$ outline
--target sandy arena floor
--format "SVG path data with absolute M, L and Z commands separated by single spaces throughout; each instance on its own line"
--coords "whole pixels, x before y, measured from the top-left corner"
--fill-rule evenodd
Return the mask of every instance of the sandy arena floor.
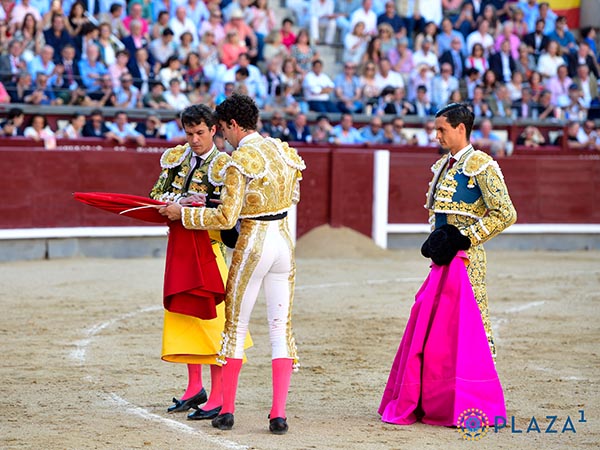
M 0 368 L 0 395 L 3 407 L 0 423 L 0 449 L 410 449 L 597 449 L 600 441 L 600 366 L 598 356 L 600 309 L 600 252 L 553 253 L 549 252 L 488 252 L 488 282 L 492 317 L 498 344 L 498 370 L 504 386 L 509 416 L 514 416 L 514 425 L 495 434 L 493 428 L 478 442 L 463 441 L 457 430 L 418 424 L 404 427 L 381 423 L 376 410 L 416 292 L 428 272 L 427 261 L 416 251 L 385 252 L 374 247 L 368 239 L 349 231 L 321 228 L 301 239 L 298 245 L 298 277 L 293 319 L 303 368 L 293 376 L 288 409 L 289 434 L 272 436 L 267 429 L 270 400 L 270 355 L 263 298 L 256 304 L 251 331 L 256 342 L 240 378 L 235 428 L 225 433 L 211 427 L 209 421 L 187 421 L 185 414 L 171 415 L 165 413 L 172 397 L 182 395 L 186 380 L 185 366 L 159 360 L 162 322 L 161 298 L 163 259 L 74 259 L 0 264 L 0 333 L 4 358 Z M 541 431 L 526 432 L 534 415 Z M 546 416 L 557 416 L 552 433 L 545 433 L 550 421 Z

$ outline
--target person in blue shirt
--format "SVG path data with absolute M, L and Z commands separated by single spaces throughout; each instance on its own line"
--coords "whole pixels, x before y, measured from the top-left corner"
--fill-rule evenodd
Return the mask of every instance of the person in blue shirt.
M 353 119 L 351 114 L 347 113 L 343 113 L 341 117 L 341 123 L 333 127 L 330 139 L 329 140 L 330 142 L 338 145 L 343 144 L 363 144 L 365 140 L 361 133 L 353 126 Z
M 556 21 L 558 17 L 556 13 L 550 9 L 549 3 L 544 2 L 539 4 L 539 18 L 543 19 L 545 22 L 544 34 L 548 35 L 554 31 L 556 27 Z
M 45 74 L 49 77 L 53 76 L 55 69 L 55 64 L 53 60 L 54 54 L 54 50 L 50 45 L 45 45 L 42 49 L 39 55 L 35 56 L 28 64 L 28 71 L 32 76 L 32 80 L 34 84 L 36 81 L 37 74 L 41 73 Z
M 530 33 L 535 31 L 536 20 L 537 21 L 539 17 L 539 6 L 536 0 L 522 0 L 518 3 L 518 7 L 523 11 L 525 24 L 526 22 L 528 29 Z
M 101 88 L 100 80 L 103 75 L 108 74 L 108 70 L 104 64 L 99 60 L 100 52 L 99 47 L 94 44 L 89 44 L 86 50 L 87 59 L 82 59 L 79 63 L 79 70 L 81 77 L 81 81 L 89 92 Z
M 369 124 L 360 129 L 360 132 L 364 140 L 368 144 L 374 144 L 389 143 L 389 140 L 385 136 L 382 119 L 378 116 L 373 116 Z
M 359 77 L 356 74 L 356 66 L 350 62 L 345 62 L 344 67 L 344 71 L 336 76 L 334 80 L 334 90 L 335 98 L 337 102 L 337 106 L 341 112 L 350 113 L 358 113 L 362 111 L 363 105 L 361 100 L 362 92 L 362 88 Z
M 567 28 L 567 19 L 563 16 L 559 16 L 556 21 L 556 25 L 554 30 L 548 36 L 550 40 L 553 40 L 558 42 L 561 48 L 563 55 L 567 55 L 576 51 L 577 49 L 577 45 L 576 40 L 573 34 Z

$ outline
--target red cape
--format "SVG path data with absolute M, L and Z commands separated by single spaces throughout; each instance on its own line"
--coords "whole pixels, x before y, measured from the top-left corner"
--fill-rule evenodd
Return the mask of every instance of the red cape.
M 217 318 L 216 306 L 224 300 L 225 289 L 207 230 L 186 230 L 179 221 L 173 223 L 160 214 L 152 205 L 164 205 L 165 202 L 135 195 L 100 192 L 91 192 L 85 193 L 77 192 L 73 194 L 75 199 L 92 206 L 114 213 L 150 222 L 167 223 L 170 229 L 166 255 L 163 299 L 164 307 L 168 311 L 192 316 L 207 320 Z

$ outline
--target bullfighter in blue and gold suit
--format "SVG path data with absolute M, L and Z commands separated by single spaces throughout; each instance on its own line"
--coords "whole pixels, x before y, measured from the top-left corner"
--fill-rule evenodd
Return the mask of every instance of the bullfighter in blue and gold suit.
M 485 283 L 486 271 L 486 255 L 482 244 L 498 234 L 515 222 L 517 217 L 516 211 L 509 196 L 500 167 L 488 154 L 473 148 L 469 141 L 474 119 L 473 113 L 464 105 L 453 103 L 440 110 L 436 115 L 436 123 L 437 137 L 442 147 L 450 152 L 449 156 L 444 156 L 432 166 L 433 178 L 429 186 L 426 207 L 429 211 L 432 230 L 446 224 L 456 226 L 462 234 L 470 238 L 471 246 L 467 253 L 469 257 L 468 273 L 481 314 L 492 354 L 495 358 L 496 351 L 489 317 L 487 292 Z

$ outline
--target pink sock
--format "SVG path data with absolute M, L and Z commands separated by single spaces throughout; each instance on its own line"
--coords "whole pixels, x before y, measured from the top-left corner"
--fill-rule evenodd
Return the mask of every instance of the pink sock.
M 222 368 L 222 388 L 223 406 L 220 414 L 231 413 L 233 414 L 235 410 L 235 401 L 239 375 L 242 365 L 242 359 L 226 358 L 226 363 Z
M 270 418 L 273 419 L 279 417 L 286 418 L 286 405 L 290 381 L 292 372 L 293 360 L 286 358 L 278 358 L 272 360 L 272 374 L 273 394 L 272 409 L 271 407 Z
M 186 390 L 184 394 L 180 399 L 185 400 L 192 397 L 200 392 L 203 386 L 202 379 L 202 372 L 201 365 L 197 364 L 188 364 L 188 385 Z
M 207 402 L 202 408 L 205 412 L 216 408 L 222 405 L 223 401 L 222 394 L 222 367 L 217 365 L 210 365 L 211 373 L 211 383 L 210 394 Z

